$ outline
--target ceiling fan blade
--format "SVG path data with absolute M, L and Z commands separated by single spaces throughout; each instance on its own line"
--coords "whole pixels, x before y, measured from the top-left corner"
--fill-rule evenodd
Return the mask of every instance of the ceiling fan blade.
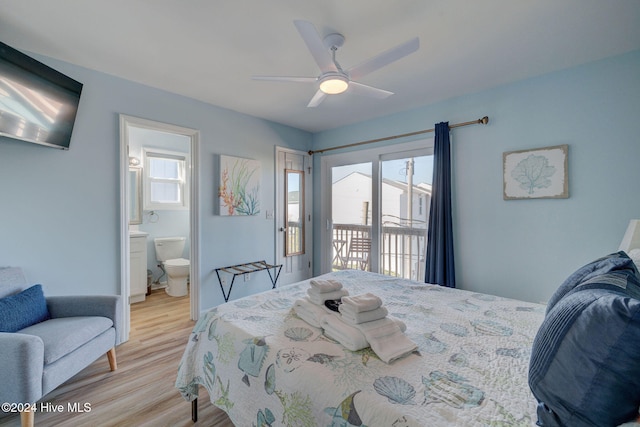
M 288 82 L 305 83 L 313 83 L 317 82 L 317 77 L 306 77 L 284 76 L 253 76 L 251 77 L 253 80 L 272 81 Z
M 320 90 L 318 90 L 310 101 L 307 107 L 315 107 L 319 105 L 324 99 L 327 95 L 323 92 Z
M 356 80 L 364 76 L 404 57 L 418 50 L 419 46 L 419 38 L 417 37 L 388 50 L 352 68 L 348 71 L 350 78 Z
M 392 92 L 385 90 L 362 84 L 357 82 L 351 81 L 349 84 L 349 90 L 350 92 L 358 95 L 362 95 L 379 99 L 384 99 L 394 94 Z
M 322 72 L 325 73 L 330 71 L 337 72 L 338 70 L 328 50 L 325 46 L 316 29 L 311 22 L 300 20 L 294 20 L 295 25 L 306 44 L 308 49 Z

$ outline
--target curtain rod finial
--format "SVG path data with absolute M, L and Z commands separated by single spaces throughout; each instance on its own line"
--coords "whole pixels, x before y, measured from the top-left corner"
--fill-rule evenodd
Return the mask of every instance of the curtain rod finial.
M 489 120 L 489 117 L 488 116 L 484 116 L 484 117 L 478 120 L 478 122 L 484 124 L 484 125 L 488 124 Z

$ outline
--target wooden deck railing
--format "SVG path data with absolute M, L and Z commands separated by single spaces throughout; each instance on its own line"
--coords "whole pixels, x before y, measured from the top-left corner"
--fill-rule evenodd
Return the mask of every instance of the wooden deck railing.
M 425 261 L 427 232 L 426 228 L 416 228 L 392 226 L 382 226 L 380 272 L 387 275 L 422 281 L 424 278 L 424 265 Z M 344 224 L 334 224 L 332 243 L 333 247 L 332 266 L 334 270 L 349 268 L 360 268 L 364 263 L 350 263 L 346 260 L 351 256 L 349 252 L 351 240 L 355 238 L 371 238 L 371 227 L 366 225 Z M 368 270 L 371 263 L 366 263 Z M 373 255 L 369 253 L 369 258 Z

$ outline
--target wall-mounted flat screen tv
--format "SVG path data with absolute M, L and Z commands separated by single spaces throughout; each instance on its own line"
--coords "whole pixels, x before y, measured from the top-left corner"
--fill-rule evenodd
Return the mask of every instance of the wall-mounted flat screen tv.
M 1 42 L 0 43 L 0 136 L 8 137 L 66 150 L 69 148 L 73 128 L 83 85 L 75 80 Z

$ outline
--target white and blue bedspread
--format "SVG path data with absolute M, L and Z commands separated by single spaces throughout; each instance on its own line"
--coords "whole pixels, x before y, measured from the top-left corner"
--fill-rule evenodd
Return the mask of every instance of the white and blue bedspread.
M 526 382 L 532 341 L 544 315 L 544 306 L 515 300 L 425 284 L 366 272 L 347 270 L 320 276 L 340 280 L 351 295 L 373 292 L 382 299 L 390 314 L 404 321 L 407 326 L 406 335 L 418 345 L 419 352 L 389 364 L 380 361 L 370 349 L 352 352 L 322 335 L 322 330 L 309 325 L 295 315 L 292 307 L 295 300 L 304 296 L 310 284 L 306 281 L 236 300 L 212 309 L 198 321 L 189 340 L 179 367 L 176 386 L 186 400 L 196 399 L 199 384 L 207 389 L 213 404 L 225 411 L 236 426 L 395 426 L 531 426 L 535 420 L 536 403 Z

